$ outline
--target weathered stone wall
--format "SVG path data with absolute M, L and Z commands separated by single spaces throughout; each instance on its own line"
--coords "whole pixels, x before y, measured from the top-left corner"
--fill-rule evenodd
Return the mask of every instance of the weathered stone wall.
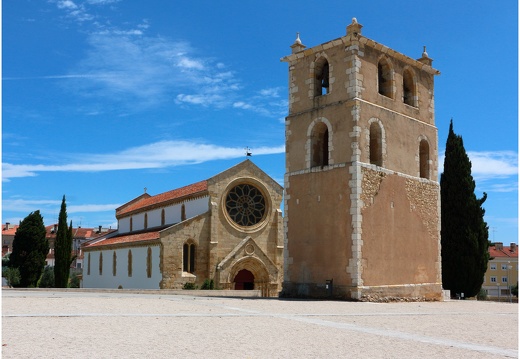
M 439 218 L 438 208 L 439 194 L 439 186 L 435 182 L 409 178 L 398 174 L 384 173 L 363 167 L 363 208 L 362 212 L 363 220 L 363 259 L 362 263 L 363 293 L 391 288 L 394 295 L 401 290 L 403 296 L 423 294 L 425 288 L 440 288 L 440 240 L 438 228 Z M 440 294 L 440 290 L 431 295 Z

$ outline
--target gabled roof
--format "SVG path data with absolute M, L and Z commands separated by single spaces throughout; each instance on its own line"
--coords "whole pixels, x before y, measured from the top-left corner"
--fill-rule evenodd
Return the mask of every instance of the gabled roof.
M 518 258 L 518 247 L 519 246 L 514 243 L 513 242 L 511 246 L 503 246 L 502 243 L 498 242 L 488 248 L 489 253 L 491 258 Z
M 2 235 L 10 235 L 14 236 L 19 226 L 20 225 L 14 225 L 10 224 L 8 225 L 7 223 L 2 225 Z
M 127 205 L 125 205 L 116 209 L 116 218 L 119 218 L 133 212 L 147 208 L 153 208 L 159 205 L 164 205 L 170 202 L 174 202 L 197 195 L 203 194 L 207 189 L 207 181 L 205 180 L 199 182 L 163 193 L 153 196 L 146 197 Z

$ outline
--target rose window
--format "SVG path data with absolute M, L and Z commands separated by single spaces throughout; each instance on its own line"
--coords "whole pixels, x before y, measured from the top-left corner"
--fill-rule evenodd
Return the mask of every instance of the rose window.
M 226 209 L 229 216 L 236 224 L 243 226 L 251 226 L 260 222 L 264 217 L 266 208 L 265 199 L 260 190 L 253 186 L 248 184 L 241 184 L 232 188 L 227 195 L 226 200 Z

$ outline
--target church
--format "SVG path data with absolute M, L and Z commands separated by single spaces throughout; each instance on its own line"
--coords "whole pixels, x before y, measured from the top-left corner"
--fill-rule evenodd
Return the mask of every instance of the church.
M 277 296 L 281 288 L 283 273 L 283 224 L 281 208 L 283 189 L 280 185 L 248 159 L 208 179 L 153 196 L 145 192 L 116 209 L 118 230 L 90 241 L 83 246 L 84 255 L 83 288 L 161 289 L 182 289 L 188 287 L 199 287 L 212 281 L 215 289 L 258 289 L 263 297 Z
M 210 280 L 219 289 L 259 289 L 264 296 L 369 300 L 380 297 L 438 300 L 442 299 L 440 236 L 440 187 L 438 181 L 438 138 L 434 112 L 434 77 L 441 73 L 432 67 L 432 60 L 424 48 L 420 58 L 414 59 L 361 35 L 362 26 L 354 17 L 344 36 L 307 49 L 298 34 L 290 55 L 281 59 L 289 65 L 289 108 L 285 123 L 285 143 L 286 147 L 284 189 L 249 160 L 243 162 L 209 179 L 154 196 L 144 193 L 115 210 L 119 229 L 84 246 L 83 287 L 118 288 L 180 289 L 188 285 L 199 286 Z M 284 217 L 280 210 L 283 198 Z
M 362 26 L 354 17 L 344 36 L 310 48 L 304 46 L 299 36 L 291 47 L 293 53 L 281 59 L 289 66 L 289 113 L 286 119 L 286 172 L 284 181 L 285 265 L 282 297 L 308 297 L 368 300 L 379 297 L 419 298 L 439 301 L 442 293 L 440 245 L 440 189 L 438 181 L 438 138 L 434 115 L 434 77 L 441 73 L 432 67 L 432 61 L 424 47 L 421 58 L 413 59 L 362 35 Z

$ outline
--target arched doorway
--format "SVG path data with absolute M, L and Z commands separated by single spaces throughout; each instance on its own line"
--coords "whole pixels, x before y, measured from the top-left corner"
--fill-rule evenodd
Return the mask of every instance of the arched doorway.
M 254 288 L 254 280 L 255 280 L 254 276 L 250 271 L 246 269 L 241 269 L 236 275 L 233 281 L 235 282 L 235 290 L 253 290 Z

